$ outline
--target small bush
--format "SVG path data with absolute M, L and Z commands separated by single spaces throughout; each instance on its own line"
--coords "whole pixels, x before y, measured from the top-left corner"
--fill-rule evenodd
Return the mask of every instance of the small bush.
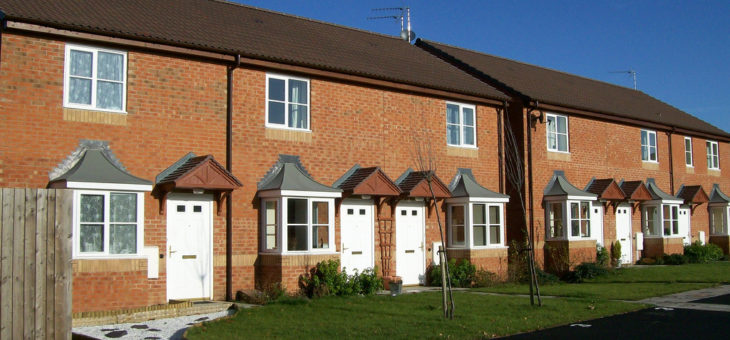
M 672 254 L 670 255 L 664 254 L 663 259 L 664 263 L 668 265 L 682 265 L 688 263 L 688 261 L 687 257 L 680 254 Z
M 465 259 L 458 261 L 454 259 L 448 261 L 452 287 L 468 288 L 473 287 L 484 287 L 493 285 L 497 280 L 496 274 L 482 269 L 477 269 L 469 260 Z M 429 275 L 429 285 L 441 287 L 441 265 L 435 265 L 430 268 Z
M 656 259 L 653 258 L 643 257 L 637 261 L 636 264 L 639 265 L 652 265 L 656 264 Z
M 560 280 L 556 275 L 546 272 L 538 268 L 536 268 L 536 277 L 537 275 L 538 284 L 543 285 L 557 284 Z
M 716 261 L 723 259 L 723 252 L 721 248 L 714 244 L 709 244 L 703 245 L 698 241 L 684 247 L 684 254 L 687 258 L 689 263 L 706 263 Z
M 596 263 L 601 266 L 607 266 L 609 263 L 609 254 L 606 248 L 600 245 L 597 245 L 596 258 Z
M 261 305 L 270 303 L 280 299 L 284 297 L 287 297 L 285 287 L 280 283 L 275 283 L 265 287 L 261 290 L 248 291 L 246 292 L 240 290 L 236 292 L 235 299 L 236 301 L 240 301 L 251 304 L 256 304 Z
M 339 272 L 340 260 L 328 260 L 318 263 L 316 267 L 311 270 L 309 276 L 304 276 L 300 277 L 300 286 L 304 294 L 309 297 L 318 297 L 330 295 L 358 295 L 356 294 L 370 295 L 383 288 L 382 281 L 378 276 L 376 269 L 367 269 L 360 273 L 355 272 L 354 275 L 348 276 L 345 270 Z
M 619 265 L 619 263 L 621 256 L 622 251 L 621 246 L 621 244 L 618 240 L 611 244 L 611 265 L 615 267 Z
M 566 278 L 567 281 L 572 282 L 578 283 L 583 282 L 588 279 L 591 279 L 607 274 L 608 270 L 604 267 L 592 262 L 584 262 L 577 266 L 576 266 L 574 271 L 569 272 Z
M 472 286 L 476 288 L 477 287 L 489 287 L 493 286 L 499 282 L 499 280 L 496 274 L 492 272 L 482 269 L 478 269 L 475 274 L 474 280 Z

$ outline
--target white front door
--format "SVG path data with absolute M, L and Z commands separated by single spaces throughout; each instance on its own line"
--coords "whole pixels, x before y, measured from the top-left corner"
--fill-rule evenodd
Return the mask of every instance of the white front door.
M 691 224 L 690 226 L 691 209 L 688 207 L 680 207 L 678 211 L 679 215 L 678 228 L 679 226 L 679 235 L 683 237 L 683 242 L 686 246 L 691 243 Z
M 166 201 L 167 209 L 167 300 L 178 299 L 210 299 L 212 290 L 212 197 L 208 195 L 197 195 L 171 194 Z
M 622 204 L 616 208 L 616 236 L 621 245 L 621 252 L 622 254 L 620 260 L 622 264 L 632 264 L 632 238 L 631 240 L 632 209 L 630 205 Z
M 425 260 L 424 253 L 425 213 L 423 202 L 402 202 L 397 205 L 396 212 L 396 275 L 401 277 L 404 285 L 410 285 L 425 284 Z
M 356 269 L 359 273 L 368 268 L 372 268 L 374 264 L 373 251 L 374 214 L 373 213 L 374 207 L 371 201 L 361 200 L 345 200 L 341 205 L 340 215 L 341 219 L 341 237 L 342 247 L 341 264 L 342 268 L 346 270 L 348 274 L 352 274 Z

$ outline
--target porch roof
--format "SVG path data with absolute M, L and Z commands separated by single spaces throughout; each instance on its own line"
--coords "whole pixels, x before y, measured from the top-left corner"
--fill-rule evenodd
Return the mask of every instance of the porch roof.
M 661 190 L 656 184 L 653 178 L 648 178 L 646 184 L 647 188 L 651 195 L 653 200 L 659 200 L 678 201 L 682 201 L 682 199 L 678 197 L 669 194 Z
M 503 194 L 489 190 L 478 183 L 474 177 L 471 169 L 459 168 L 456 173 L 449 186 L 451 192 L 451 196 L 455 198 L 458 197 L 486 198 L 497 199 L 509 199 L 510 195 Z
M 626 199 L 626 195 L 623 191 L 618 185 L 613 178 L 601 179 L 597 179 L 593 178 L 586 187 L 586 191 L 598 195 L 598 199 L 611 200 L 622 200 Z
M 298 156 L 280 154 L 278 160 L 261 180 L 257 186 L 259 192 L 273 190 L 324 192 L 340 193 L 342 190 L 338 188 L 333 188 L 315 181 L 303 166 Z
M 710 199 L 704 190 L 701 185 L 687 186 L 682 185 L 677 193 L 677 197 L 683 199 L 685 204 L 698 204 L 707 203 Z
M 643 181 L 624 181 L 622 180 L 619 186 L 626 195 L 626 199 L 637 201 L 644 201 L 651 200 L 652 196 L 646 187 Z
M 343 190 L 344 196 L 355 195 L 390 196 L 397 196 L 401 194 L 401 190 L 385 173 L 380 167 L 371 167 L 363 168 L 356 164 L 332 185 L 334 187 Z
M 406 196 L 413 197 L 423 197 L 427 198 L 432 196 L 428 184 L 428 177 L 431 176 L 431 185 L 435 198 L 447 198 L 452 196 L 448 188 L 436 175 L 433 171 L 415 171 L 409 167 L 395 182 Z
M 585 191 L 579 189 L 573 185 L 566 179 L 563 171 L 556 170 L 552 178 L 546 187 L 544 191 L 544 196 L 573 196 L 582 197 L 597 198 L 598 195 Z

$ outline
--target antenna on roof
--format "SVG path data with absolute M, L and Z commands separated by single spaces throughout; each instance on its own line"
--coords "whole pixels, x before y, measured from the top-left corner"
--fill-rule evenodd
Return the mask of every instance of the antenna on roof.
M 622 73 L 629 74 L 633 79 L 634 90 L 637 90 L 637 72 L 634 70 L 627 70 L 623 71 L 612 71 L 608 73 Z
M 391 7 L 387 8 L 377 8 L 370 10 L 375 12 L 390 11 L 400 11 L 400 15 L 389 15 L 379 16 L 367 17 L 368 20 L 385 19 L 393 19 L 400 20 L 401 26 L 401 30 L 400 35 L 402 39 L 408 41 L 409 43 L 415 39 L 416 35 L 411 29 L 410 14 L 410 7 Z M 404 27 L 404 18 L 406 21 L 406 27 Z

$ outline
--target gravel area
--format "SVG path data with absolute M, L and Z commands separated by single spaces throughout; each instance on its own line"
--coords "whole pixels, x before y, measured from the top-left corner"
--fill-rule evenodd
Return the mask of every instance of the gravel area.
M 182 339 L 182 336 L 186 329 L 192 325 L 202 322 L 212 320 L 233 314 L 235 310 L 227 310 L 221 312 L 206 314 L 184 316 L 175 318 L 161 319 L 135 323 L 120 324 L 73 328 L 73 333 L 87 336 L 98 339 Z

